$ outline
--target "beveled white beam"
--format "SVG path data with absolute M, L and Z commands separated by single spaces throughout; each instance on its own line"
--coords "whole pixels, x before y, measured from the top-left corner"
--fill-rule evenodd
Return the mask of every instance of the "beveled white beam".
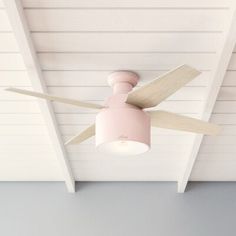
M 210 119 L 215 103 L 227 69 L 236 41 L 236 16 L 235 5 L 233 5 L 231 10 L 229 10 L 231 14 L 229 17 L 231 17 L 228 27 L 225 31 L 224 36 L 223 45 L 220 51 L 218 52 L 217 57 L 218 57 L 215 69 L 213 70 L 212 77 L 210 84 L 208 85 L 208 89 L 207 96 L 205 100 L 201 114 L 200 119 L 207 121 Z M 182 194 L 185 190 L 188 182 L 195 162 L 201 145 L 203 139 L 203 135 L 195 135 L 191 150 L 188 156 L 185 166 L 184 170 L 178 181 L 178 192 Z
M 8 17 L 17 41 L 30 79 L 32 84 L 33 89 L 39 92 L 46 93 L 47 89 L 44 81 L 43 76 L 37 56 L 31 37 L 27 22 L 22 5 L 20 0 L 4 0 L 4 3 Z M 39 101 L 41 112 L 44 118 L 48 128 L 49 134 L 52 140 L 57 156 L 59 162 L 62 170 L 65 183 L 69 192 L 75 192 L 75 182 L 65 148 L 61 137 L 53 110 L 52 105 L 49 101 Z

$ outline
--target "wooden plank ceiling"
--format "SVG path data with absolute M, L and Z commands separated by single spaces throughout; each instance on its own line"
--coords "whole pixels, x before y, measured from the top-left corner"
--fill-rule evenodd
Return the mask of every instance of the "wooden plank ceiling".
M 197 79 L 160 104 L 159 108 L 195 117 L 199 117 L 214 67 L 217 62 L 216 54 L 222 47 L 222 42 L 226 27 L 229 23 L 229 14 L 231 1 L 221 0 L 168 0 L 130 0 L 126 1 L 110 0 L 81 1 L 73 0 L 23 0 L 23 5 L 48 90 L 52 94 L 100 103 L 112 93 L 106 82 L 106 75 L 112 70 L 123 69 L 136 70 L 141 76 L 140 85 L 151 80 L 170 69 L 184 63 L 190 64 L 203 72 Z M 6 86 L 14 86 L 31 89 L 31 85 L 14 35 L 2 3 L 0 1 L 0 114 L 0 180 L 44 180 L 52 181 L 62 180 L 62 175 L 45 124 L 35 99 L 3 91 Z M 182 172 L 194 135 L 181 132 L 152 128 L 152 151 L 138 157 L 119 158 L 98 153 L 95 148 L 93 138 L 78 146 L 67 147 L 71 164 L 76 180 L 137 181 L 177 181 Z M 205 137 L 190 180 L 214 181 L 236 180 L 236 50 L 232 55 L 231 61 L 218 97 L 212 116 L 211 121 L 220 124 L 224 129 L 219 137 Z M 66 140 L 82 130 L 94 121 L 96 114 L 92 111 L 55 103 L 54 109 L 63 139 Z

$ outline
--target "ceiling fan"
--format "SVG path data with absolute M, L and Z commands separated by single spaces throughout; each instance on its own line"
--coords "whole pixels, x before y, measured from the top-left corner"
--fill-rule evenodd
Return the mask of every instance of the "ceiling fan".
M 135 155 L 146 152 L 150 147 L 150 134 L 151 126 L 155 127 L 185 131 L 210 135 L 216 135 L 220 130 L 219 126 L 193 118 L 161 110 L 144 111 L 145 108 L 155 107 L 175 92 L 200 74 L 197 70 L 187 65 L 182 65 L 139 88 L 133 91 L 132 88 L 137 84 L 139 77 L 135 72 L 129 71 L 116 71 L 110 74 L 108 78 L 109 85 L 113 87 L 113 95 L 106 100 L 104 106 L 92 103 L 85 102 L 67 98 L 59 97 L 41 93 L 15 88 L 6 88 L 9 91 L 31 96 L 87 108 L 100 110 L 96 117 L 96 122 L 90 126 L 81 133 L 73 137 L 65 143 L 66 145 L 73 144 L 79 144 L 92 136 L 96 135 L 96 146 L 102 151 L 124 155 Z

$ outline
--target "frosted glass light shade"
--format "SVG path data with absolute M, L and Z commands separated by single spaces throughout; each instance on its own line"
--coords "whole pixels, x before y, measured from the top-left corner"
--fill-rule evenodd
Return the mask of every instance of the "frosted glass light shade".
M 140 142 L 129 140 L 116 140 L 118 141 L 114 141 L 103 143 L 98 146 L 97 145 L 98 150 L 105 153 L 119 155 L 119 156 L 138 155 L 144 153 L 149 150 L 149 146 L 147 144 Z

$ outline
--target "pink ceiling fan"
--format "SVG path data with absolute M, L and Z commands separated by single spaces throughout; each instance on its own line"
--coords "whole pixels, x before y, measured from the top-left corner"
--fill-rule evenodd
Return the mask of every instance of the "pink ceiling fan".
M 188 65 L 183 65 L 165 74 L 145 85 L 133 91 L 133 87 L 138 83 L 139 77 L 135 72 L 127 71 L 117 71 L 110 74 L 108 80 L 109 85 L 113 87 L 113 95 L 106 100 L 104 106 L 92 103 L 85 102 L 67 98 L 59 97 L 41 93 L 15 88 L 8 88 L 7 90 L 13 92 L 77 106 L 87 108 L 100 110 L 96 117 L 96 122 L 90 126 L 81 133 L 75 136 L 66 142 L 66 145 L 73 144 L 79 144 L 92 136 L 96 135 L 96 145 L 99 150 L 106 152 L 124 155 L 135 155 L 146 152 L 150 147 L 150 134 L 151 126 L 155 127 L 199 133 L 211 135 L 216 135 L 220 130 L 219 126 L 196 119 L 161 110 L 152 110 L 146 111 L 143 109 L 155 107 L 201 73 Z

